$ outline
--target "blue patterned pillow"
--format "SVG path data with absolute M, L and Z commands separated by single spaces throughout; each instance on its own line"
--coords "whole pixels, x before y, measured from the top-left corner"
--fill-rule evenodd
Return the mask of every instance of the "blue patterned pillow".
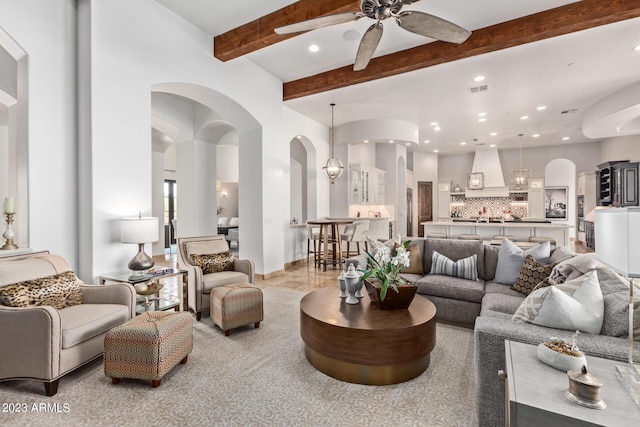
M 436 251 L 433 250 L 431 274 L 445 275 L 449 276 L 478 281 L 477 264 L 477 255 L 475 254 L 469 257 L 454 261 Z

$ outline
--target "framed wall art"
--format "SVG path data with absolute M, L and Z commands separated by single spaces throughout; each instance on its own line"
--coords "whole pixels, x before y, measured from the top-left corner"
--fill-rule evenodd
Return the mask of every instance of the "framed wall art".
M 551 220 L 567 220 L 568 187 L 565 186 L 561 187 L 545 187 L 545 218 Z

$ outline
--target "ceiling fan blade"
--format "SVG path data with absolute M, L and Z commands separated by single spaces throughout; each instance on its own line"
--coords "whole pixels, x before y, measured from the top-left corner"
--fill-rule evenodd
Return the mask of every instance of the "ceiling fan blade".
M 471 35 L 470 31 L 446 20 L 433 15 L 417 11 L 408 11 L 400 14 L 396 19 L 399 26 L 408 31 L 427 37 L 447 42 L 461 44 Z
M 276 28 L 274 31 L 278 34 L 287 34 L 312 30 L 319 28 L 355 21 L 359 19 L 363 16 L 361 12 L 351 12 L 347 13 L 344 13 L 332 15 L 324 16 Z
M 382 23 L 378 22 L 370 26 L 363 36 L 358 49 L 353 70 L 358 71 L 365 69 L 373 55 L 380 41 L 383 31 Z

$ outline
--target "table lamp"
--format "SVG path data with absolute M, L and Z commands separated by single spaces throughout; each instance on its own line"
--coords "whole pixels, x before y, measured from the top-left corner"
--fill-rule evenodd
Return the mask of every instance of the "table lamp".
M 640 371 L 633 361 L 633 355 L 634 343 L 633 339 L 634 323 L 633 319 L 634 303 L 634 278 L 640 277 L 640 208 L 635 207 L 599 209 L 595 210 L 595 228 L 596 258 L 619 274 L 630 279 L 629 320 L 629 344 L 628 365 L 616 365 L 616 375 L 636 404 L 640 406 Z
M 159 241 L 158 218 L 152 217 L 143 217 L 140 216 L 133 218 L 121 218 L 121 242 L 138 244 L 139 249 L 137 254 L 129 261 L 128 266 L 132 273 L 132 278 L 143 276 L 154 265 L 154 261 L 149 255 L 144 252 L 144 244 Z

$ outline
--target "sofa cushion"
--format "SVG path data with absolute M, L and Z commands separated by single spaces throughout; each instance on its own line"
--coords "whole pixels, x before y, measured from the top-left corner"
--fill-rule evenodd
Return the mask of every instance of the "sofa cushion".
M 408 245 L 406 249 L 409 254 L 409 260 L 410 262 L 409 267 L 402 268 L 401 272 L 405 274 L 415 274 L 424 275 L 424 273 L 421 247 L 422 245 L 418 242 L 413 242 Z
M 555 264 L 542 264 L 535 260 L 532 255 L 527 255 L 524 262 L 517 279 L 513 286 L 511 288 L 525 295 L 529 295 L 539 283 L 549 277 Z
M 604 316 L 601 334 L 616 337 L 628 337 L 629 321 L 628 313 L 629 301 L 629 285 L 627 281 L 622 278 L 611 269 L 603 266 L 596 269 L 597 274 L 604 300 Z M 634 341 L 640 341 L 640 301 L 636 299 L 634 302 Z M 636 284 L 634 289 L 636 293 L 640 294 L 640 290 Z
M 418 293 L 428 296 L 435 296 L 465 301 L 481 303 L 484 293 L 484 282 L 465 279 L 448 276 L 428 274 L 414 283 L 418 286 Z
M 498 292 L 490 293 L 485 293 L 485 294 L 482 300 L 482 308 L 481 315 L 484 315 L 485 311 L 494 312 L 499 312 L 513 315 L 518 309 L 524 300 L 524 296 L 518 292 L 514 291 L 514 293 L 518 293 L 520 295 L 510 295 Z M 508 288 L 503 285 L 496 285 L 508 290 L 511 288 Z
M 395 256 L 395 249 L 401 244 L 402 244 L 400 236 L 390 239 L 386 241 L 382 242 L 367 235 L 366 237 L 369 245 L 369 252 L 374 258 L 378 250 L 384 247 L 388 247 L 390 256 Z
M 223 239 L 210 239 L 212 240 L 195 241 L 186 243 L 185 245 L 186 253 L 190 256 L 194 254 L 205 254 L 220 253 L 229 250 L 229 247 L 227 241 Z
M 499 246 L 491 245 L 485 245 L 484 250 L 484 280 L 489 281 L 494 280 L 497 266 L 499 250 Z
M 511 287 L 491 281 L 485 282 L 485 294 L 490 293 L 496 293 L 518 297 L 523 301 L 525 296 L 521 293 L 512 289 Z
M 62 342 L 62 348 L 69 348 L 105 332 L 129 320 L 129 307 L 119 304 L 81 304 L 59 310 L 61 320 Z
M 451 276 L 478 281 L 477 266 L 477 255 L 474 254 L 469 257 L 454 261 L 436 251 L 433 251 L 432 262 L 432 268 L 430 274 Z
M 203 274 L 206 274 L 233 270 L 234 258 L 231 249 L 220 253 L 206 254 L 192 254 L 190 255 L 193 265 L 199 266 L 202 270 Z
M 516 281 L 521 268 L 527 255 L 533 256 L 536 260 L 546 264 L 549 260 L 550 254 L 550 242 L 548 241 L 528 249 L 525 251 L 507 239 L 503 239 L 499 252 L 497 266 L 494 281 L 500 283 L 508 285 L 513 285 Z
M 604 312 L 604 301 L 596 273 L 593 271 L 578 278 L 559 285 L 552 286 L 537 290 L 528 295 L 514 315 L 512 320 L 529 322 L 538 325 L 568 330 L 577 330 L 593 334 L 599 334 L 602 327 Z
M 83 303 L 82 294 L 80 287 L 81 283 L 72 271 L 67 271 L 59 274 L 43 277 L 33 279 L 0 287 L 0 300 L 3 305 L 14 307 L 50 306 L 59 309 Z
M 228 285 L 242 283 L 249 283 L 249 276 L 244 273 L 236 271 L 224 271 L 220 272 L 208 274 L 203 275 L 203 294 L 209 294 L 213 288 Z
M 480 241 L 468 241 L 453 239 L 426 239 L 424 242 L 425 248 L 423 258 L 424 261 L 423 266 L 425 272 L 430 272 L 432 268 L 432 262 L 433 250 L 441 254 L 454 261 L 469 257 L 475 254 L 477 255 L 477 270 L 479 279 L 485 280 L 484 263 L 484 250 L 485 244 Z

